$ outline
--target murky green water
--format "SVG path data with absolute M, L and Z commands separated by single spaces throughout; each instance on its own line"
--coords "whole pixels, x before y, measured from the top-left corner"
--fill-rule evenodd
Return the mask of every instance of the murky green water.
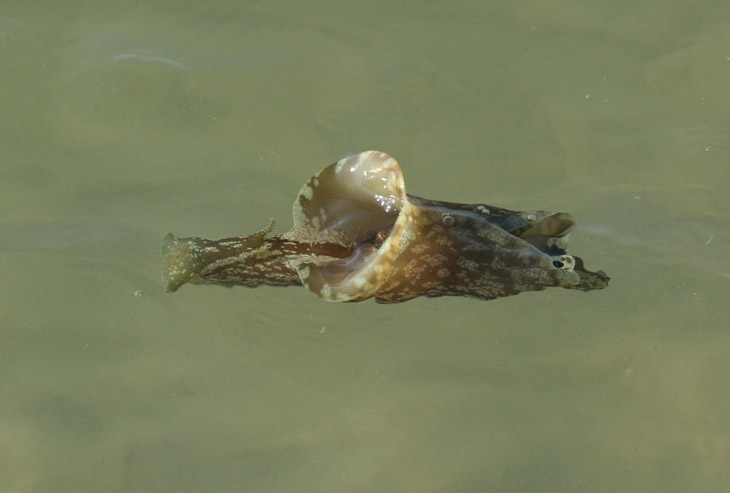
M 730 6 L 725 2 L 462 2 L 334 2 L 160 3 L 80 2 L 7 4 L 0 14 L 0 150 L 0 390 L 0 491 L 62 491 L 726 491 L 730 484 L 730 198 Z M 570 249 L 613 277 L 608 290 L 586 293 L 556 289 L 488 302 L 463 299 L 416 300 L 400 305 L 324 303 L 302 289 L 185 287 L 167 296 L 160 275 L 159 242 L 165 233 L 217 237 L 256 232 L 276 217 L 278 233 L 289 228 L 291 205 L 300 186 L 317 170 L 347 154 L 373 148 L 389 152 L 401 162 L 409 192 L 433 199 L 487 203 L 510 208 L 567 210 L 579 220 Z

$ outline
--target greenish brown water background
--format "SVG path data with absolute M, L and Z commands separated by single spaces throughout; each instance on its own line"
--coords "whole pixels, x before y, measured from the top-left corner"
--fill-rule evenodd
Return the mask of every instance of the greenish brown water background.
M 0 15 L 0 490 L 9 492 L 118 491 L 474 491 L 717 492 L 730 490 L 730 392 L 730 5 L 726 2 L 562 2 L 217 2 L 5 2 Z M 168 296 L 160 278 L 159 242 L 165 233 L 218 237 L 252 233 L 276 217 L 278 233 L 291 227 L 291 204 L 300 186 L 320 168 L 350 153 L 375 148 L 399 159 L 409 192 L 432 199 L 486 203 L 509 208 L 568 210 L 578 219 L 570 250 L 613 277 L 608 290 L 586 293 L 555 289 L 488 302 L 463 299 L 421 299 L 398 305 L 325 303 L 299 288 L 230 289 L 187 286 Z

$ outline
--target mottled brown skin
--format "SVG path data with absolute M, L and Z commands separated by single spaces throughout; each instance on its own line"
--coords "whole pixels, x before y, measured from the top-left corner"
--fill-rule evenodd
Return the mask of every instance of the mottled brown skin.
M 414 222 L 411 240 L 405 244 L 375 297 L 380 303 L 397 303 L 417 297 L 464 296 L 486 300 L 554 286 L 587 291 L 606 287 L 610 278 L 602 271 L 592 272 L 585 270 L 582 260 L 576 256 L 574 270 L 566 270 L 556 258 L 566 254 L 561 238 L 574 226 L 569 214 L 557 214 L 531 221 L 532 214 L 477 204 L 473 205 L 433 201 L 409 195 L 408 199 L 414 206 Z M 298 273 L 288 264 L 291 260 L 305 258 L 314 263 L 321 260 L 346 259 L 362 244 L 308 243 L 293 240 L 286 235 L 267 237 L 273 225 L 262 231 L 245 237 L 208 240 L 197 238 L 178 238 L 168 234 L 163 241 L 163 254 L 168 292 L 175 292 L 183 283 L 254 287 L 264 284 L 277 286 L 302 285 Z M 377 250 L 388 235 L 391 227 L 386 227 L 369 236 L 364 243 Z
M 196 237 L 186 238 L 178 238 L 171 234 L 165 236 L 162 247 L 164 270 L 164 278 L 168 281 L 167 292 L 175 292 L 183 284 L 212 284 L 228 287 L 237 286 L 256 287 L 262 284 L 277 286 L 301 285 L 300 278 L 294 269 L 289 266 L 289 260 L 303 256 L 335 258 L 345 258 L 351 254 L 350 250 L 339 245 L 319 243 L 307 244 L 277 237 L 264 236 L 272 229 L 272 225 L 265 230 L 248 236 L 211 240 Z

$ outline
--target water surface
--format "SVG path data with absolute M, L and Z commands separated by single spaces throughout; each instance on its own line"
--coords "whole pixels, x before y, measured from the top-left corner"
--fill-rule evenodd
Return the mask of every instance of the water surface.
M 730 198 L 730 92 L 730 9 L 726 2 L 609 4 L 598 2 L 462 2 L 457 6 L 428 2 L 289 3 L 283 2 L 148 4 L 81 3 L 19 2 L 0 15 L 0 47 L 3 53 L 0 183 L 0 388 L 0 491 L 724 491 L 730 483 L 730 304 Z M 325 303 L 297 288 L 230 289 L 187 286 L 168 296 L 160 277 L 159 242 L 165 233 L 219 237 L 259 231 L 275 216 L 279 233 L 289 228 L 295 192 L 313 173 L 345 155 L 373 148 L 388 152 L 401 162 L 409 192 L 432 199 L 486 203 L 509 208 L 566 210 L 578 219 L 570 250 L 613 277 L 608 290 L 586 293 L 555 289 L 488 302 L 463 299 L 416 300 L 399 305 Z

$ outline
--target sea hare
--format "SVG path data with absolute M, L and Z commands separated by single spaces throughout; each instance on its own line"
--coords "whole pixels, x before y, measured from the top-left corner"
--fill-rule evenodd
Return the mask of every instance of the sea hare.
M 269 236 L 274 224 L 250 236 L 211 240 L 196 238 L 178 238 L 171 234 L 165 236 L 162 246 L 164 273 L 168 292 L 174 292 L 185 283 L 256 287 L 263 284 L 276 286 L 303 285 L 314 294 L 327 301 L 358 301 L 373 298 L 382 303 L 398 303 L 418 297 L 463 296 L 487 300 L 555 286 L 586 291 L 605 288 L 610 278 L 602 271 L 592 272 L 585 269 L 582 259 L 566 254 L 568 235 L 575 223 L 570 214 L 559 212 L 518 212 L 480 204 L 474 205 L 434 201 L 407 194 L 401 169 L 395 159 L 380 151 L 367 151 L 343 159 L 321 170 L 302 187 L 293 207 L 294 224 L 291 230 L 279 236 Z

